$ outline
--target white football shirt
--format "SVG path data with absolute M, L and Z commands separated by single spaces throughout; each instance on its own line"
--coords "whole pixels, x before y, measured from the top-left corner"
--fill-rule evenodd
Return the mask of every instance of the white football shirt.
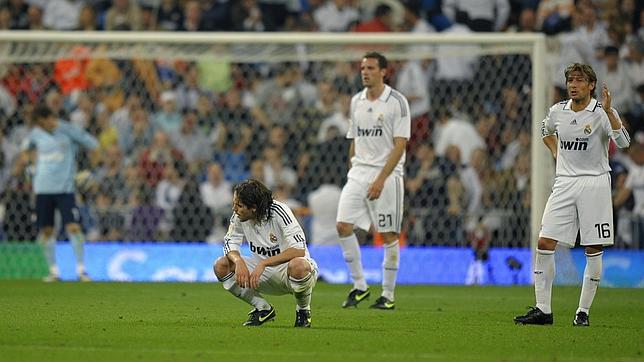
M 565 176 L 600 175 L 611 170 L 608 161 L 608 145 L 613 131 L 606 113 L 599 102 L 592 98 L 587 107 L 579 112 L 575 112 L 571 108 L 572 100 L 563 101 L 552 106 L 542 124 L 542 137 L 557 134 L 558 138 L 556 168 L 556 176 Z M 614 113 L 619 120 L 618 112 L 613 108 Z
M 266 259 L 272 256 L 280 254 L 283 251 L 290 248 L 305 249 L 305 257 L 310 257 L 306 245 L 305 234 L 289 207 L 285 204 L 274 199 L 270 209 L 270 216 L 268 220 L 260 224 L 256 224 L 251 219 L 242 223 L 236 213 L 230 219 L 229 229 L 224 239 L 224 245 L 223 247 L 225 255 L 232 251 L 239 251 L 244 238 L 247 240 L 251 251 L 254 257 L 262 259 Z
M 355 153 L 351 160 L 352 168 L 348 177 L 352 177 L 352 172 L 356 167 L 365 166 L 380 169 L 384 166 L 394 146 L 394 137 L 410 138 L 410 130 L 411 126 L 410 109 L 408 102 L 404 95 L 385 84 L 385 88 L 379 98 L 373 101 L 367 100 L 367 88 L 352 97 L 350 115 L 350 126 L 346 137 L 355 141 Z M 404 152 L 393 172 L 393 174 L 402 176 L 405 159 Z

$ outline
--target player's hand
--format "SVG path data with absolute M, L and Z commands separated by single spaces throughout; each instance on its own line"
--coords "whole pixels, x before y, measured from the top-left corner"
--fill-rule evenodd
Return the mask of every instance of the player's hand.
M 607 83 L 602 83 L 602 96 L 601 103 L 603 108 L 607 113 L 611 108 L 611 94 L 606 84 Z
M 384 180 L 379 179 L 381 178 L 376 178 L 369 186 L 367 192 L 367 196 L 369 200 L 374 200 L 379 198 L 384 187 Z
M 262 274 L 265 269 L 265 265 L 261 262 L 257 264 L 250 276 L 250 288 L 256 289 L 259 287 L 260 279 L 260 278 Z
M 236 281 L 239 286 L 243 288 L 247 288 L 250 287 L 250 274 L 248 269 L 244 262 L 237 262 L 235 265 L 235 271 Z

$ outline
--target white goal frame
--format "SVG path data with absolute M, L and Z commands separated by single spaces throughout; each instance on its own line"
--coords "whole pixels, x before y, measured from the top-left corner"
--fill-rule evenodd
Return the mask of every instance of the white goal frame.
M 369 45 L 374 44 L 419 45 L 423 44 L 440 45 L 479 45 L 496 47 L 496 53 L 528 54 L 532 63 L 531 98 L 532 121 L 531 170 L 531 228 L 530 233 L 532 252 L 536 249 L 537 237 L 540 229 L 541 217 L 551 185 L 553 172 L 549 154 L 542 144 L 540 126 L 545 115 L 550 85 L 550 76 L 546 72 L 546 36 L 538 33 L 488 33 L 454 34 L 437 33 L 431 34 L 385 33 L 356 34 L 352 33 L 201 33 L 157 32 L 68 32 L 46 31 L 0 31 L 0 66 L 4 63 L 15 62 L 16 56 L 7 44 L 25 44 L 34 43 L 50 45 L 55 48 L 56 44 L 72 43 L 95 44 L 136 44 L 144 47 L 148 44 L 188 45 L 197 44 L 230 46 L 246 44 L 307 45 Z M 403 59 L 426 58 L 427 54 L 415 53 Z M 51 61 L 36 55 L 32 55 L 32 62 Z M 263 61 L 260 54 L 253 55 L 255 61 Z M 348 54 L 340 54 L 338 59 L 347 59 Z M 30 54 L 18 55 L 24 61 Z M 308 60 L 316 60 L 315 54 L 308 56 Z M 217 58 L 218 54 L 213 52 L 208 56 Z M 300 60 L 296 54 L 291 60 Z M 136 54 L 138 58 L 147 54 Z

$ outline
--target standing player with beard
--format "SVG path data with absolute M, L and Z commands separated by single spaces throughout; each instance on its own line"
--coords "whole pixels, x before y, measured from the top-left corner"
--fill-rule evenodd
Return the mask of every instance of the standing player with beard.
M 224 239 L 224 256 L 217 259 L 214 265 L 215 276 L 223 283 L 223 287 L 238 298 L 255 307 L 249 314 L 249 319 L 242 325 L 249 326 L 258 326 L 275 318 L 276 314 L 275 309 L 263 297 L 261 293 L 276 295 L 293 294 L 296 300 L 296 312 L 295 327 L 311 327 L 310 303 L 312 291 L 317 279 L 318 271 L 316 263 L 309 255 L 303 230 L 289 208 L 284 204 L 273 199 L 272 192 L 257 180 L 247 180 L 235 186 L 233 194 L 233 212 L 228 231 Z M 239 251 L 244 238 L 248 241 L 252 257 L 241 256 Z
M 400 93 L 384 83 L 384 79 L 387 73 L 387 59 L 377 51 L 365 54 L 361 62 L 361 74 L 364 90 L 352 97 L 350 109 L 350 127 L 346 137 L 352 140 L 349 152 L 351 163 L 347 181 L 341 193 L 336 221 L 336 225 L 344 258 L 347 263 L 354 283 L 353 287 L 342 307 L 352 307 L 369 297 L 370 293 L 364 276 L 359 245 L 354 230 L 354 225 L 366 231 L 373 224 L 378 232 L 383 236 L 384 248 L 382 294 L 370 308 L 390 310 L 394 308 L 394 292 L 399 264 L 399 237 L 401 228 L 403 211 L 403 169 L 406 145 L 410 137 L 410 109 L 407 99 Z
M 629 135 L 623 127 L 617 112 L 611 105 L 611 94 L 605 83 L 602 88 L 602 103 L 594 99 L 597 77 L 590 65 L 575 63 L 566 68 L 565 77 L 569 100 L 558 103 L 551 107 L 542 127 L 543 141 L 556 160 L 556 171 L 555 182 L 544 211 L 534 270 L 536 306 L 531 308 L 526 315 L 514 317 L 515 324 L 533 324 L 544 325 L 553 323 L 551 304 L 552 283 L 555 277 L 555 248 L 558 242 L 573 248 L 578 231 L 581 238 L 581 245 L 585 247 L 586 263 L 579 305 L 573 321 L 573 326 L 589 326 L 589 311 L 601 279 L 603 247 L 614 243 L 612 204 L 608 157 L 608 146 L 611 138 L 621 149 L 630 145 Z

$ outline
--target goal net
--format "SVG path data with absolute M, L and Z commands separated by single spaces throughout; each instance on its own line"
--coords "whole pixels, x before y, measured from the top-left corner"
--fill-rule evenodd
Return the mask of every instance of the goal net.
M 101 143 L 98 161 L 81 152 L 76 176 L 83 227 L 90 240 L 147 241 L 220 241 L 226 230 L 226 220 L 230 215 L 230 185 L 249 177 L 261 179 L 275 192 L 276 198 L 286 200 L 303 221 L 311 244 L 333 243 L 335 202 L 346 176 L 349 142 L 343 137 L 347 129 L 350 97 L 361 89 L 359 62 L 366 51 L 381 51 L 391 62 L 387 82 L 407 96 L 411 103 L 412 136 L 407 149 L 404 232 L 407 246 L 468 246 L 488 243 L 492 247 L 529 247 L 538 228 L 551 176 L 538 128 L 547 108 L 544 39 L 540 34 L 449 34 L 421 35 L 399 34 L 235 34 L 3 32 L 0 38 L 0 107 L 4 161 L 2 172 L 2 240 L 34 241 L 35 233 L 30 188 L 32 167 L 16 153 L 27 131 L 30 112 L 36 102 L 45 102 L 64 118 L 95 135 Z M 378 242 L 378 237 L 367 236 L 365 243 Z

